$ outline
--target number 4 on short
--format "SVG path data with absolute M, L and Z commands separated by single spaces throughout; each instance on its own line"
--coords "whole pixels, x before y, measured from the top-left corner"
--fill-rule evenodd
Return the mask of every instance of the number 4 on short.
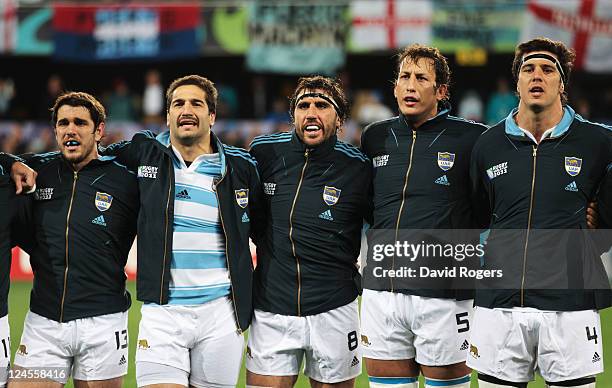
M 593 329 L 593 333 L 591 334 L 590 328 L 588 326 L 586 327 L 585 328 L 587 337 L 587 341 L 594 340 L 596 345 L 597 343 L 597 338 L 598 340 L 597 332 L 595 327 L 591 328 Z

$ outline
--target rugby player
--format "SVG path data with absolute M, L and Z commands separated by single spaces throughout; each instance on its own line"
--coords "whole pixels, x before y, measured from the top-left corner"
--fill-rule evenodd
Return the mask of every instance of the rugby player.
M 248 328 L 252 315 L 252 277 L 253 267 L 249 247 L 249 235 L 257 229 L 250 225 L 257 223 L 257 206 L 260 187 L 254 160 L 246 151 L 220 142 L 211 129 L 215 122 L 218 92 L 211 80 L 198 75 L 189 75 L 173 80 L 166 92 L 166 117 L 169 130 L 156 136 L 149 133 L 137 133 L 131 141 L 111 145 L 104 153 L 118 155 L 118 160 L 136 170 L 140 196 L 140 211 L 138 217 L 138 251 L 137 296 L 143 303 L 136 357 L 137 386 L 174 387 L 233 387 L 237 383 L 244 347 L 242 332 Z
M 561 42 L 539 38 L 518 44 L 512 67 L 520 104 L 504 120 L 487 131 L 478 140 L 473 150 L 471 171 L 475 194 L 489 210 L 491 234 L 497 237 L 487 244 L 488 252 L 500 251 L 499 260 L 494 265 L 508 273 L 514 268 L 519 275 L 515 289 L 500 287 L 477 291 L 467 364 L 478 371 L 480 388 L 527 387 L 537 369 L 549 387 L 595 388 L 595 375 L 603 371 L 602 334 L 598 310 L 610 307 L 612 299 L 606 277 L 601 287 L 587 282 L 580 283 L 588 267 L 603 270 L 599 254 L 610 247 L 609 242 L 603 248 L 580 232 L 586 228 L 585 211 L 588 202 L 598 200 L 600 227 L 609 228 L 612 220 L 611 201 L 612 132 L 610 127 L 589 122 L 578 115 L 567 103 L 567 90 L 575 54 Z M 560 275 L 566 287 L 553 286 L 545 287 L 546 281 Z M 520 237 L 508 239 L 502 230 L 522 230 Z M 553 229 L 557 232 L 547 240 L 545 229 Z M 485 253 L 485 259 L 493 261 L 496 255 Z
M 433 229 L 469 229 L 475 227 L 469 181 L 469 163 L 473 145 L 486 126 L 450 115 L 449 93 L 450 73 L 446 58 L 436 48 L 419 45 L 412 45 L 404 49 L 398 57 L 394 94 L 399 110 L 399 116 L 371 124 L 363 131 L 361 148 L 371 160 L 374 168 L 373 189 L 373 229 L 393 231 L 397 236 L 402 230 Z M 426 387 L 441 386 L 457 388 L 468 388 L 470 383 L 470 370 L 465 364 L 472 311 L 472 293 L 465 290 L 439 289 L 408 289 L 390 278 L 388 288 L 384 290 L 368 289 L 372 286 L 365 282 L 362 303 L 362 345 L 371 387 L 417 388 L 420 372 L 425 376 Z
M 15 360 L 9 387 L 62 387 L 71 375 L 77 387 L 120 387 L 127 371 L 128 355 L 127 311 L 131 304 L 130 294 L 126 291 L 124 266 L 136 232 L 136 217 L 138 210 L 137 182 L 134 174 L 110 158 L 99 158 L 98 144 L 104 134 L 106 113 L 104 108 L 94 96 L 81 92 L 69 92 L 58 97 L 51 111 L 55 135 L 60 151 L 32 156 L 27 161 L 37 172 L 37 188 L 18 211 L 18 244 L 29 253 L 34 276 L 30 305 Z
M 264 189 L 264 204 L 267 227 L 257 245 L 258 264 L 255 274 L 254 300 L 255 312 L 247 352 L 247 386 L 292 387 L 297 379 L 301 364 L 305 361 L 304 371 L 313 387 L 353 387 L 355 378 L 361 373 L 361 353 L 359 344 L 358 287 L 359 276 L 356 262 L 360 248 L 362 224 L 369 211 L 368 190 L 371 179 L 370 161 L 356 148 L 337 139 L 337 133 L 347 118 L 348 102 L 338 81 L 326 77 L 314 76 L 300 79 L 291 99 L 290 109 L 294 131 L 260 136 L 253 140 L 250 153 L 255 157 Z

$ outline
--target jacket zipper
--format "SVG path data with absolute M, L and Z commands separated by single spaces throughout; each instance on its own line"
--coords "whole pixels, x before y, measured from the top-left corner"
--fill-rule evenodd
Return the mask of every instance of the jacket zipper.
M 533 167 L 531 189 L 527 228 L 525 245 L 524 250 L 524 255 L 522 275 L 521 284 L 521 291 L 520 295 L 521 303 L 521 307 L 524 307 L 524 291 L 525 277 L 526 267 L 527 253 L 529 238 L 529 234 L 531 226 L 532 208 L 533 208 L 534 192 L 536 172 L 537 160 L 537 154 L 538 146 L 533 146 L 533 151 L 532 155 L 533 159 Z
M 168 192 L 167 201 L 165 211 L 165 215 L 164 250 L 162 266 L 162 270 L 160 286 L 160 294 L 159 305 L 163 304 L 163 300 L 164 282 L 166 263 L 167 257 L 167 248 L 169 224 L 169 212 L 170 196 L 173 184 L 172 180 L 169 185 Z M 173 169 L 172 163 L 172 159 L 169 159 L 169 168 Z
M 413 156 L 413 152 L 416 141 L 417 134 L 415 129 L 412 132 L 412 146 L 411 144 L 409 163 L 405 177 L 404 187 L 402 193 L 402 199 L 400 207 L 397 218 L 396 227 L 395 239 L 397 242 L 399 231 L 400 221 L 405 201 L 406 195 L 406 191 L 409 179 L 412 164 Z M 394 290 L 393 279 L 391 276 L 390 280 L 391 284 L 391 292 L 395 291 Z M 392 260 L 392 270 L 395 266 L 395 254 Z
M 222 181 L 226 175 L 223 175 L 219 181 L 213 183 L 213 190 L 217 199 L 220 219 L 225 241 L 225 253 L 229 276 L 230 280 L 230 284 L 233 284 L 231 270 L 230 262 L 228 252 L 228 240 L 222 214 L 221 203 L 220 198 L 218 194 L 217 187 Z M 243 331 L 241 327 L 236 306 L 236 299 L 233 286 L 230 286 L 232 297 L 232 303 L 236 321 L 238 329 L 237 331 L 240 335 Z
M 298 198 L 302 183 L 304 175 L 308 162 L 309 150 L 306 150 L 304 155 L 306 160 L 302 169 L 300 180 L 298 184 L 295 196 L 292 205 L 289 217 L 290 228 L 289 231 L 289 238 L 291 242 L 292 252 L 294 256 L 296 261 L 298 290 L 297 291 L 297 315 L 301 317 L 301 274 L 300 263 L 299 259 L 296 254 L 295 244 L 293 238 L 292 234 L 293 230 L 293 225 L 292 221 L 294 209 Z
M 67 288 L 67 279 L 69 264 L 69 249 L 68 244 L 69 228 L 69 224 L 74 197 L 75 195 L 76 183 L 78 179 L 78 172 L 74 171 L 73 174 L 73 183 L 71 196 L 68 210 L 66 220 L 65 245 L 65 265 L 63 287 L 60 310 L 60 323 L 64 322 L 63 321 L 64 309 L 64 305 Z

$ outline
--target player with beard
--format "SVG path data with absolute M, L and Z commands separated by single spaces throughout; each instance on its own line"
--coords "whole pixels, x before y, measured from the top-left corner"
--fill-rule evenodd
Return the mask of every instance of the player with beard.
M 52 120 L 59 151 L 30 157 L 28 163 L 38 172 L 37 189 L 23 204 L 19 211 L 17 236 L 21 246 L 29 253 L 34 276 L 30 303 L 9 387 L 62 387 L 72 373 L 76 387 L 120 387 L 127 370 L 127 311 L 131 303 L 130 294 L 126 291 L 124 270 L 129 250 L 135 237 L 138 206 L 136 175 L 109 158 L 99 158 L 98 144 L 104 134 L 105 109 L 92 95 L 80 92 L 69 92 L 58 97 L 52 109 Z
M 247 350 L 247 386 L 292 387 L 297 379 L 303 359 L 305 359 L 304 373 L 308 376 L 313 387 L 352 387 L 356 376 L 361 373 L 361 353 L 359 345 L 358 286 L 355 282 L 359 278 L 356 261 L 359 254 L 362 223 L 368 212 L 368 189 L 371 178 L 370 162 L 358 149 L 337 139 L 337 132 L 347 118 L 348 103 L 338 81 L 316 75 L 300 79 L 291 99 L 290 110 L 295 131 L 256 137 L 251 144 L 251 154 L 255 157 L 264 189 L 265 216 L 268 221 L 263 235 L 257 243 L 258 265 L 255 272 L 254 300 L 255 312 Z

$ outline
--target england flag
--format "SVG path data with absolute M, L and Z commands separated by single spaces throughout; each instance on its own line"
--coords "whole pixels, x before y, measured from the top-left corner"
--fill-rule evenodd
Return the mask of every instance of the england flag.
M 350 3 L 351 21 L 350 47 L 351 51 L 376 50 L 394 50 L 413 43 L 430 44 L 432 40 L 432 32 L 431 25 L 433 9 L 431 0 L 355 0 Z
M 529 0 L 527 6 L 527 14 L 521 37 L 523 41 L 542 36 L 561 41 L 576 51 L 576 57 L 575 68 L 595 72 L 612 72 L 612 0 Z

